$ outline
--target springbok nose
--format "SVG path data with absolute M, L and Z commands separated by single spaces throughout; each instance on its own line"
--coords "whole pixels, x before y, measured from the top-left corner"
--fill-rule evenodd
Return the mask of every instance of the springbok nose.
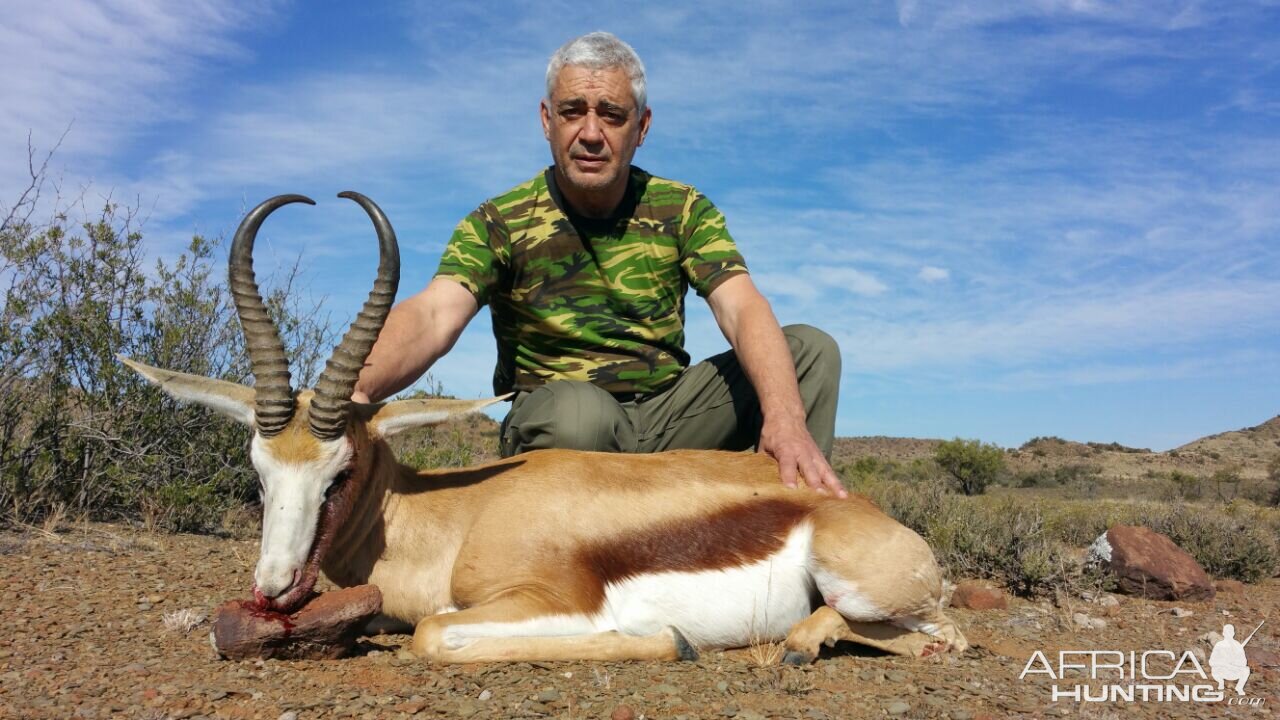
M 295 584 L 300 573 L 299 569 L 291 566 L 289 562 L 274 558 L 261 558 L 255 571 L 255 583 L 259 591 L 268 598 L 278 597 L 286 592 Z

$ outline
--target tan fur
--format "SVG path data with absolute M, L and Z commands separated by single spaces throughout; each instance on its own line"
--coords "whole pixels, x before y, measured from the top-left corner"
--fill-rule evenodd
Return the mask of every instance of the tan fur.
M 399 464 L 379 432 L 474 410 L 492 401 L 415 401 L 353 406 L 346 435 L 352 450 L 342 507 L 350 509 L 341 524 L 325 529 L 321 567 L 338 585 L 374 583 L 382 590 L 385 615 L 417 625 L 413 648 L 419 655 L 443 662 L 555 659 L 668 659 L 690 656 L 691 650 L 676 630 L 642 637 L 590 632 L 570 637 L 482 637 L 450 649 L 441 641 L 448 629 L 475 623 L 516 623 L 537 618 L 588 618 L 601 609 L 603 573 L 646 572 L 628 555 L 642 538 L 650 569 L 687 561 L 704 570 L 764 559 L 800 521 L 813 524 L 812 562 L 883 617 L 845 617 L 826 606 L 795 626 L 786 641 L 790 659 L 812 660 L 820 645 L 851 639 L 898 653 L 921 655 L 943 649 L 962 650 L 968 645 L 957 627 L 941 612 L 941 573 L 926 542 L 859 495 L 840 500 L 781 485 L 775 461 L 761 454 L 687 450 L 644 455 L 544 450 L 468 468 L 419 472 Z M 262 444 L 278 462 L 304 463 L 319 456 L 320 445 L 307 429 L 311 392 L 301 393 L 289 426 Z M 226 391 L 217 408 L 236 416 L 235 402 L 252 403 L 243 390 L 199 383 L 196 378 L 129 363 L 178 396 L 200 401 L 210 392 Z M 678 543 L 695 538 L 699 555 L 688 555 Z

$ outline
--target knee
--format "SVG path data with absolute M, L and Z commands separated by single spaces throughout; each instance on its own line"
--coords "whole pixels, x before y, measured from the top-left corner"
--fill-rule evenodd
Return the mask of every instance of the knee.
M 841 361 L 839 345 L 828 333 L 807 324 L 786 325 L 782 329 L 796 361 L 797 365 L 807 361 L 833 365 L 838 368 Z
M 630 423 L 618 402 L 607 392 L 590 383 L 570 381 L 553 381 L 533 390 L 512 419 L 508 433 L 515 453 L 533 449 L 552 448 L 603 451 L 629 451 Z

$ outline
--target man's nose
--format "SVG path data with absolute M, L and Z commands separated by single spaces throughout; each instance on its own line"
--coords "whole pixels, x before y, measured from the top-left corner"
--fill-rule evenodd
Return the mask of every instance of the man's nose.
M 599 143 L 603 141 L 603 136 L 599 119 L 595 112 L 587 112 L 584 121 L 580 134 L 581 141 L 587 143 Z

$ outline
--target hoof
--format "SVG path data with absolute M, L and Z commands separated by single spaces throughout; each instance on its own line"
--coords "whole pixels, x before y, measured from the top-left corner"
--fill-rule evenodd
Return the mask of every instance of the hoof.
M 946 652 L 951 649 L 951 644 L 945 640 L 939 640 L 926 644 L 923 648 L 920 657 L 925 657 Z
M 807 665 L 811 663 L 815 660 L 815 656 L 797 651 L 787 651 L 782 659 L 782 664 L 796 666 Z
M 696 661 L 699 657 L 698 651 L 683 635 L 678 629 L 673 626 L 670 629 L 673 635 L 677 654 L 677 659 L 684 661 Z

